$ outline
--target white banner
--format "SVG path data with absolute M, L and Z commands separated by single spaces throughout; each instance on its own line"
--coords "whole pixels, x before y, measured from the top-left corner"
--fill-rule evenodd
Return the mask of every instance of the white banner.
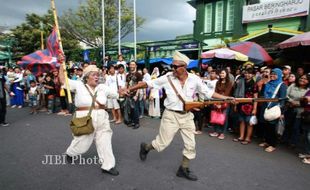
M 276 19 L 292 17 L 304 16 L 309 14 L 309 0 L 275 0 L 268 2 L 245 6 L 243 8 L 243 16 L 242 23 L 245 23 L 261 21 L 273 19 Z

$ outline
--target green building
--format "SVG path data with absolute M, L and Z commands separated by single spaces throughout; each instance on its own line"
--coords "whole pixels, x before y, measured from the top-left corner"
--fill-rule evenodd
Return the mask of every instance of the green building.
M 194 22 L 194 31 L 193 33 L 194 39 L 204 44 L 203 49 L 211 49 L 217 46 L 224 46 L 227 42 L 234 41 L 254 41 L 261 45 L 271 53 L 275 50 L 275 45 L 293 36 L 310 30 L 309 0 L 192 0 L 187 2 L 196 9 L 196 19 Z

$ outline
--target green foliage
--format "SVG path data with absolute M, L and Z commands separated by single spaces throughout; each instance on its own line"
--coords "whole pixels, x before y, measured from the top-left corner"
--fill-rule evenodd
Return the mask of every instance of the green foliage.
M 60 20 L 62 26 L 72 35 L 78 40 L 86 44 L 91 47 L 102 47 L 102 11 L 101 0 L 88 0 L 85 4 L 80 5 L 80 7 L 75 11 L 70 9 L 64 13 Z M 109 46 L 113 45 L 117 42 L 118 38 L 118 1 L 112 0 L 105 0 L 105 44 Z M 125 0 L 122 0 L 121 15 L 122 13 L 121 22 L 121 28 L 122 38 L 123 38 L 130 33 L 133 32 L 133 8 L 127 5 Z M 137 15 L 137 27 L 139 27 L 143 24 L 145 20 Z
M 47 14 L 41 16 L 33 13 L 31 14 L 26 14 L 26 21 L 18 26 L 11 30 L 13 35 L 16 42 L 16 46 L 14 47 L 15 53 L 22 55 L 26 55 L 31 53 L 37 50 L 41 49 L 41 32 L 40 21 L 43 25 L 44 47 L 46 48 L 46 40 L 52 31 L 54 24 L 54 18 L 51 10 L 49 10 Z M 68 33 L 60 27 L 60 30 L 64 52 L 68 60 L 72 60 L 71 57 L 72 52 L 77 51 L 75 50 L 80 50 L 79 42 L 75 39 Z

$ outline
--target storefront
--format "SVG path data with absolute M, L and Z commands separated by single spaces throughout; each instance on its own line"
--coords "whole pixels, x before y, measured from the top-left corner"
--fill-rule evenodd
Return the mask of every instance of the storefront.
M 197 10 L 196 15 L 196 19 L 194 22 L 194 39 L 209 45 L 202 48 L 207 49 L 211 49 L 217 46 L 226 44 L 232 41 L 253 41 L 258 43 L 267 49 L 271 53 L 276 50 L 274 45 L 293 36 L 310 30 L 309 0 L 242 0 L 193 0 L 188 2 Z

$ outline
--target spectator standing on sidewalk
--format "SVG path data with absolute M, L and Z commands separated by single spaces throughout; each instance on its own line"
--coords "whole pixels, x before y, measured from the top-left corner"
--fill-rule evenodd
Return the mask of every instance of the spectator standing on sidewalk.
M 6 109 L 7 105 L 6 98 L 6 92 L 4 91 L 9 91 L 9 89 L 7 85 L 6 84 L 6 80 L 4 74 L 3 69 L 4 68 L 0 67 L 0 124 L 3 126 L 9 126 L 9 125 L 6 121 Z

